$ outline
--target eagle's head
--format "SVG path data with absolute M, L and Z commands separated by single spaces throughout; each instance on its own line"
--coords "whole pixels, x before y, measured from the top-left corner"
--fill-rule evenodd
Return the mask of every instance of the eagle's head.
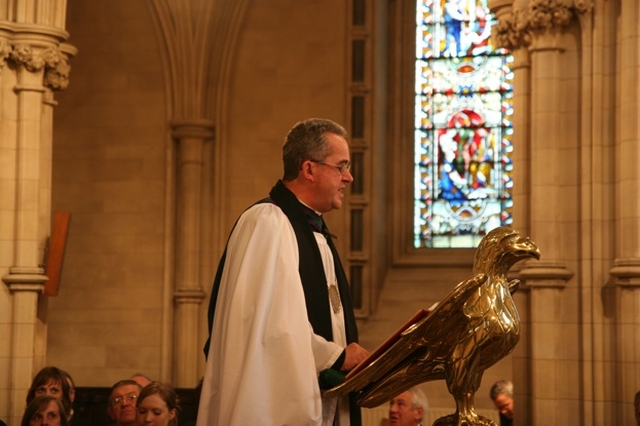
M 474 263 L 474 273 L 500 274 L 505 275 L 514 264 L 522 260 L 529 258 L 540 259 L 540 252 L 536 244 L 528 237 L 520 236 L 519 232 L 512 228 L 507 226 L 503 226 L 494 229 L 484 236 L 477 248 Z

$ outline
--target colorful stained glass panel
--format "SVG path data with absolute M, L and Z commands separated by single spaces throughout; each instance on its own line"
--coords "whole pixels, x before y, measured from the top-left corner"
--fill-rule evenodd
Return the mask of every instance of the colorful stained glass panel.
M 487 6 L 487 0 L 418 0 L 417 7 L 415 89 L 415 163 L 414 247 L 422 248 L 476 247 L 481 238 L 491 229 L 512 223 L 512 160 L 513 74 L 510 68 L 512 57 L 506 50 L 494 48 L 491 43 L 490 34 L 494 19 Z

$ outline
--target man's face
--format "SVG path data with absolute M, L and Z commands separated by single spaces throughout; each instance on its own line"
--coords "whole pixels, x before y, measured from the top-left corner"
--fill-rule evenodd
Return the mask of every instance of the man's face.
M 411 426 L 418 425 L 423 413 L 423 408 L 413 408 L 413 399 L 412 395 L 408 390 L 396 396 L 390 401 L 389 414 L 390 426 Z
M 112 393 L 109 400 L 108 413 L 112 419 L 116 422 L 118 426 L 135 424 L 136 418 L 136 401 L 139 394 L 139 388 L 135 385 L 124 385 L 115 389 Z
M 325 136 L 330 154 L 320 162 L 313 162 L 312 164 L 314 177 L 316 185 L 315 195 L 312 207 L 322 213 L 342 207 L 344 191 L 346 184 L 353 182 L 353 177 L 349 170 L 340 171 L 340 166 L 350 163 L 349 147 L 344 137 L 328 132 Z
M 513 419 L 513 398 L 500 393 L 493 401 L 496 407 L 503 416 L 509 419 Z

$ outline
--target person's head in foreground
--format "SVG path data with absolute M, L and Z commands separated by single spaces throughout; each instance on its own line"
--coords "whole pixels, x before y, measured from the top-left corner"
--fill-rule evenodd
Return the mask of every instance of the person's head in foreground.
M 179 411 L 179 403 L 177 394 L 174 388 L 168 384 L 154 381 L 143 388 L 137 400 L 136 415 L 137 425 L 170 426 L 178 426 L 177 416 Z
M 347 134 L 344 128 L 331 120 L 316 118 L 312 118 L 297 123 L 287 134 L 283 147 L 283 163 L 284 171 L 282 180 L 287 188 L 293 192 L 303 203 L 320 213 L 324 213 L 341 207 L 344 195 L 343 191 L 346 185 L 354 181 L 350 171 L 350 157 L 349 148 L 346 138 Z
M 414 387 L 399 394 L 390 400 L 389 413 L 390 426 L 413 426 L 420 425 L 428 408 L 427 398 L 420 388 Z
M 513 386 L 512 382 L 505 380 L 500 380 L 491 387 L 490 396 L 495 406 L 499 411 L 501 415 L 508 419 L 513 419 Z
M 26 403 L 29 404 L 38 396 L 53 396 L 61 400 L 65 413 L 69 416 L 71 412 L 71 388 L 70 383 L 67 378 L 67 373 L 57 367 L 51 366 L 47 366 L 40 370 L 33 379 L 30 388 L 27 393 Z
M 117 426 L 134 426 L 136 423 L 136 402 L 142 388 L 138 383 L 129 379 L 117 382 L 112 387 L 107 410 L 108 414 L 115 422 Z
M 21 426 L 69 426 L 69 422 L 62 402 L 58 397 L 50 395 L 42 395 L 34 398 L 28 405 L 25 411 L 22 419 Z

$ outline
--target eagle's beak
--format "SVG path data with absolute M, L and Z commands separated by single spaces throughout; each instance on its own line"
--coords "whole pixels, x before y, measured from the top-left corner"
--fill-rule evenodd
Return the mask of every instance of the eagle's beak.
M 539 249 L 535 243 L 528 237 L 522 237 L 515 246 L 514 252 L 515 256 L 521 258 L 532 257 L 539 260 L 541 255 Z

